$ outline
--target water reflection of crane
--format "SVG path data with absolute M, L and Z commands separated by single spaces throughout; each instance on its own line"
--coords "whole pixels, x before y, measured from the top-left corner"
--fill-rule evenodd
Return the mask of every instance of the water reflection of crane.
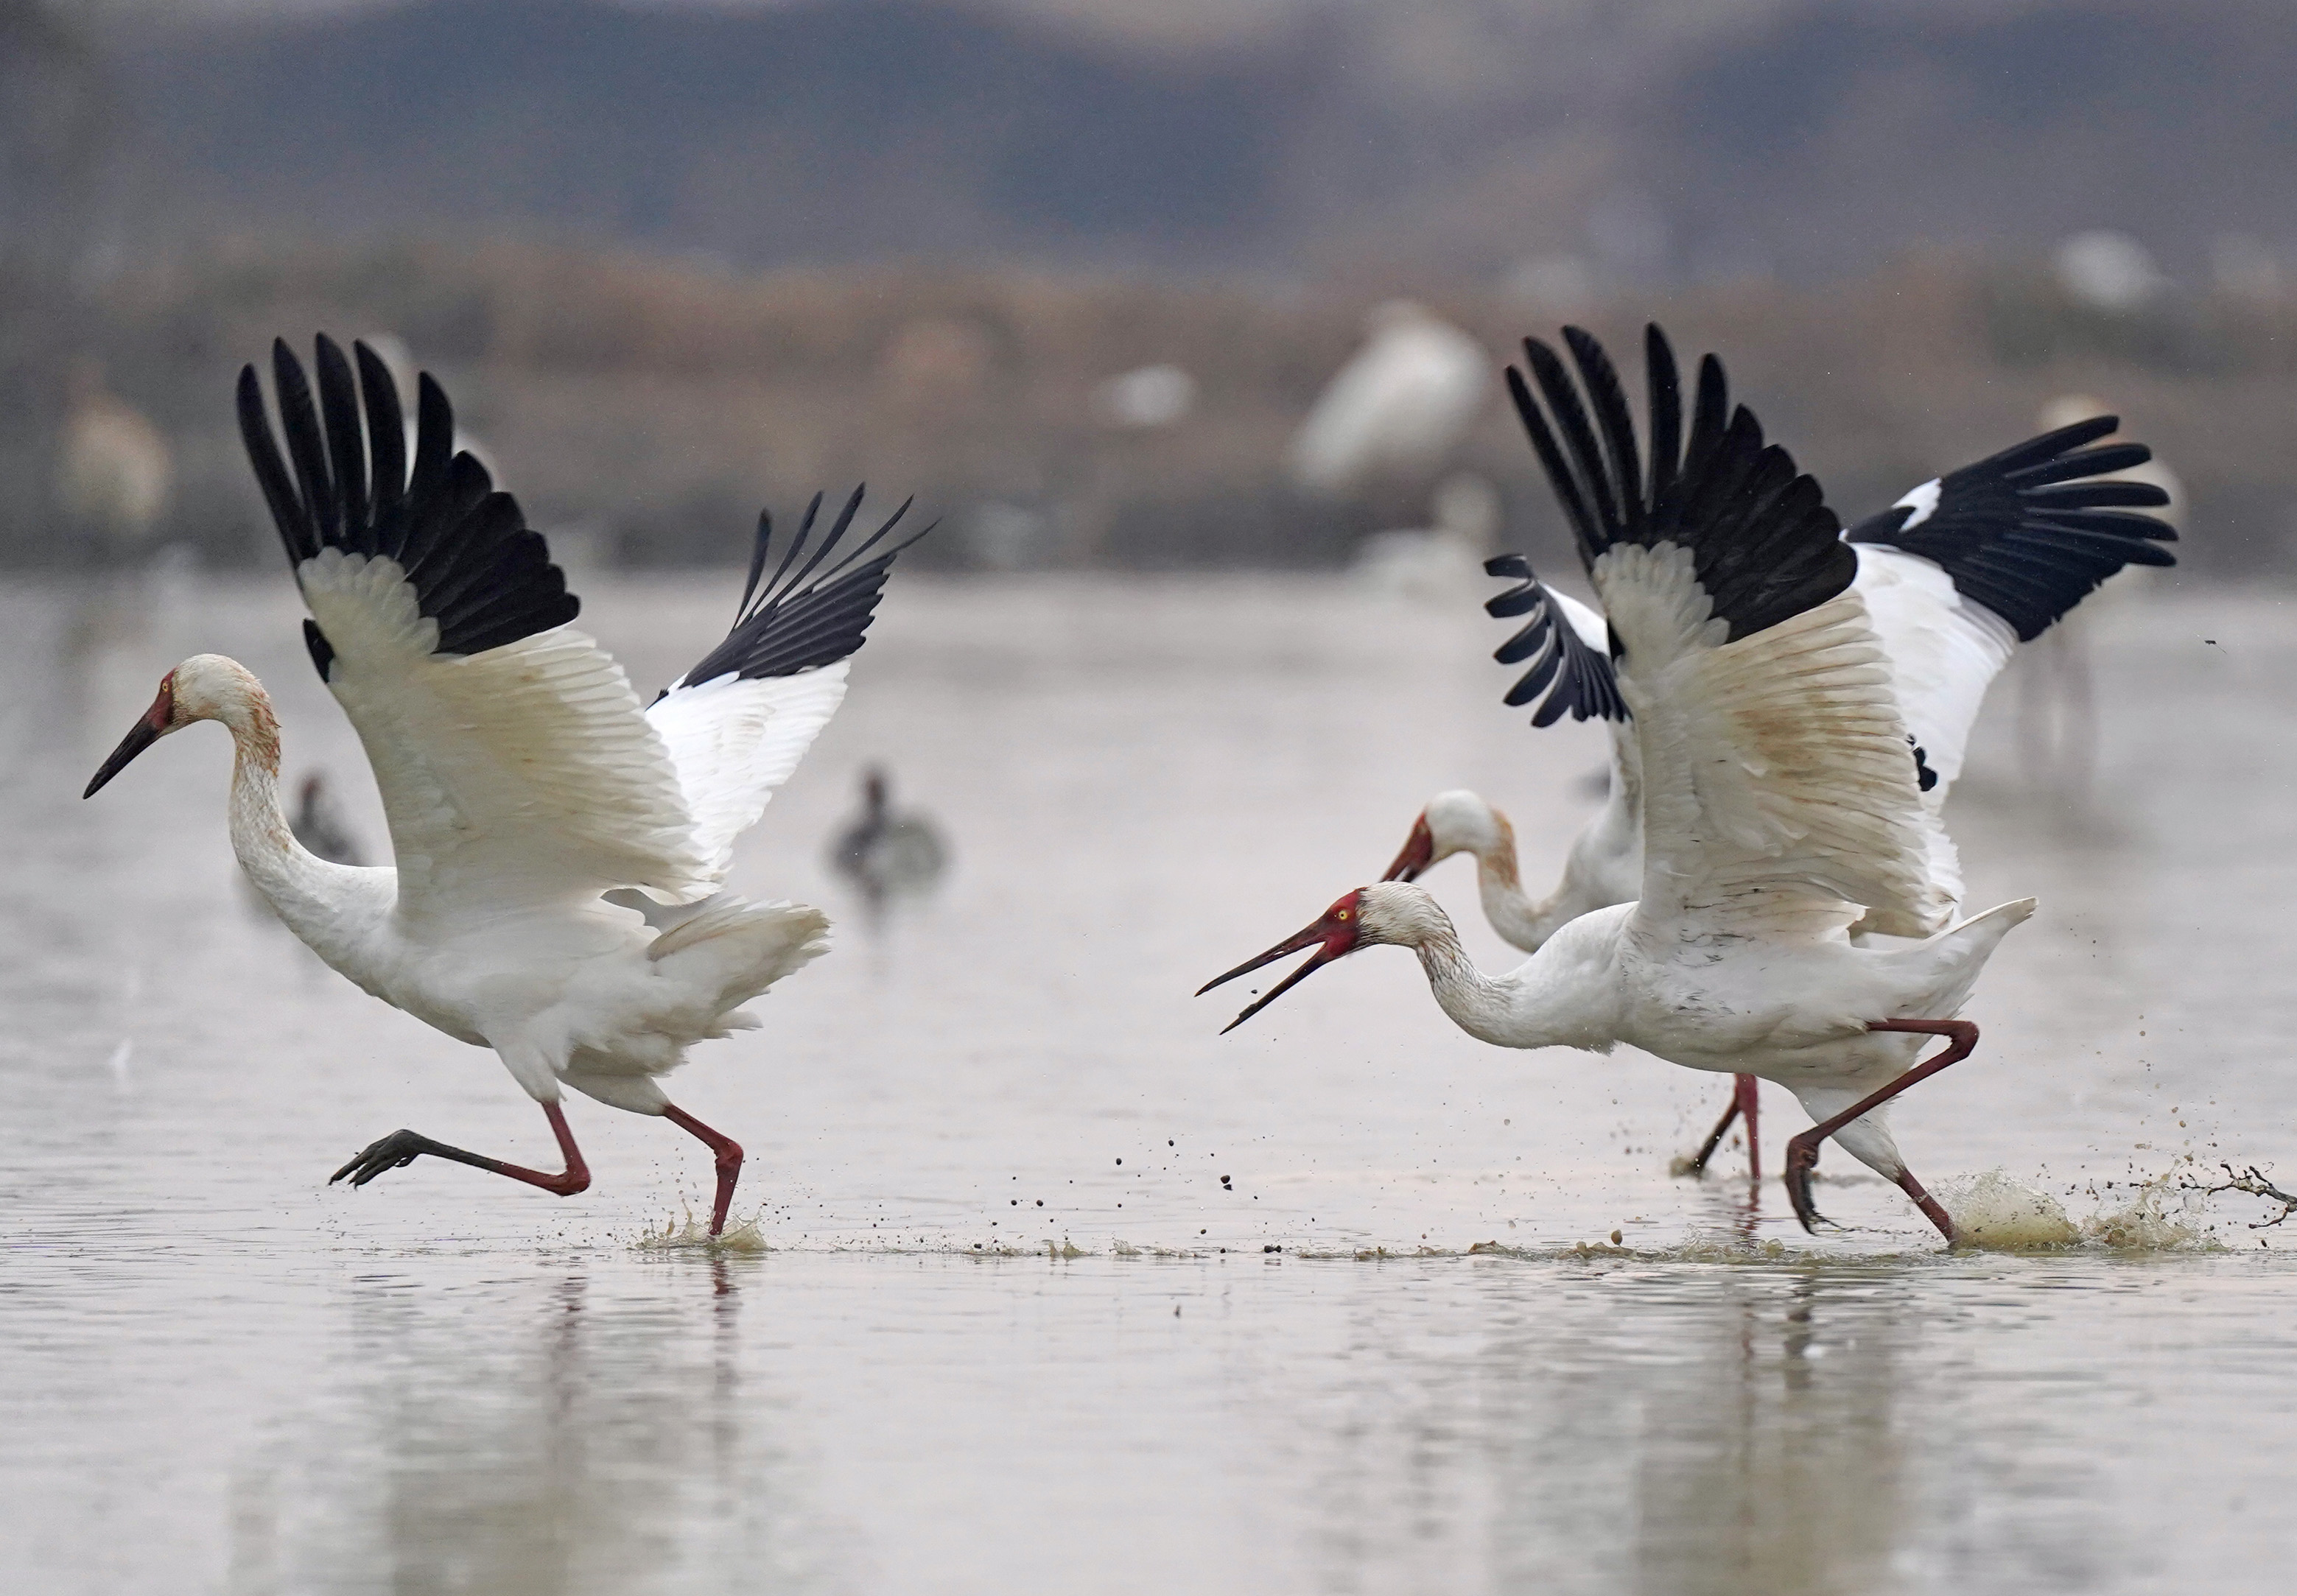
M 409 1276 L 369 1272 L 331 1304 L 360 1377 L 319 1394 L 285 1444 L 251 1452 L 232 1470 L 231 1590 L 319 1591 L 382 1588 L 529 1596 L 581 1591 L 850 1589 L 857 1533 L 811 1486 L 808 1428 L 766 1361 L 747 1357 L 741 1304 L 756 1261 L 722 1256 L 594 1271 L 548 1264 L 479 1287 L 485 1312 L 473 1314 L 465 1293 L 408 1292 Z

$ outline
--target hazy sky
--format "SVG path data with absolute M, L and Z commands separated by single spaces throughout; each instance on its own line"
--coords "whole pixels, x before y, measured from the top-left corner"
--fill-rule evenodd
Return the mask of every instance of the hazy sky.
M 1079 23 L 1145 40 L 1198 42 L 1224 37 L 1248 37 L 1314 6 L 1362 4 L 1363 0 L 973 0 L 984 7 Z M 408 4 L 411 0 L 86 0 L 86 10 L 111 15 L 164 15 L 179 19 L 188 12 L 227 17 L 314 15 Z M 833 0 L 612 0 L 629 8 L 753 9 L 794 4 L 836 3 Z M 1581 0 L 1515 0 L 1524 9 L 1581 9 Z

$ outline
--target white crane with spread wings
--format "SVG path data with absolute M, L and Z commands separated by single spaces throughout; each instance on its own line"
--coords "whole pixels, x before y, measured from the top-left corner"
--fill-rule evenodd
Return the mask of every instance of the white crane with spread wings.
M 858 489 L 817 542 L 818 498 L 768 580 L 770 522 L 763 516 L 733 630 L 648 708 L 613 658 L 572 623 L 580 607 L 539 535 L 472 455 L 453 450 L 453 413 L 437 383 L 422 375 L 411 471 L 397 385 L 375 351 L 357 344 L 358 376 L 336 343 L 317 341 L 317 397 L 284 341 L 273 348 L 284 459 L 252 366 L 242 370 L 237 398 L 242 434 L 310 614 L 303 628 L 313 662 L 359 734 L 384 803 L 395 864 L 365 868 L 320 860 L 296 841 L 279 804 L 279 723 L 257 678 L 223 655 L 195 654 L 166 674 L 153 703 L 87 786 L 91 796 L 157 739 L 202 720 L 222 722 L 236 744 L 228 823 L 242 868 L 299 937 L 358 987 L 460 1041 L 491 1049 L 544 1110 L 565 1163 L 556 1174 L 511 1164 L 402 1130 L 375 1142 L 334 1174 L 358 1186 L 425 1155 L 466 1164 L 568 1196 L 590 1180 L 559 1104 L 565 1086 L 627 1111 L 664 1116 L 705 1142 L 717 1158 L 712 1234 L 722 1231 L 743 1156 L 738 1144 L 671 1104 L 659 1082 L 693 1043 L 756 1025 L 740 1006 L 825 950 L 826 917 L 801 904 L 752 902 L 723 890 L 737 837 L 755 821 L 836 709 L 900 544 L 886 542 L 902 512 L 855 547 L 845 541 L 862 498 Z
M 2142 512 L 2170 502 L 2160 487 L 2123 475 L 2151 458 L 2145 444 L 2104 442 L 2120 424 L 2113 415 L 2088 415 L 1924 483 L 1844 533 L 1858 562 L 1852 586 L 1864 598 L 1916 753 L 1924 804 L 1937 816 L 1962 770 L 1971 731 L 1988 688 L 2020 644 L 2040 638 L 2124 565 L 2173 566 L 2173 527 Z M 1511 706 L 1536 703 L 1532 724 L 1543 728 L 1569 716 L 1607 721 L 1611 742 L 1608 799 L 1572 843 L 1561 882 L 1544 899 L 1533 900 L 1521 884 L 1513 829 L 1505 814 L 1472 790 L 1438 793 L 1424 808 L 1384 878 L 1412 882 L 1440 860 L 1463 852 L 1477 860 L 1480 902 L 1492 928 L 1511 945 L 1531 952 L 1575 917 L 1638 896 L 1643 871 L 1640 769 L 1633 728 L 1613 679 L 1605 616 L 1535 577 L 1519 555 L 1489 561 L 1487 571 L 1519 583 L 1485 606 L 1495 617 L 1527 617 L 1525 626 L 1496 652 L 1501 663 L 1530 665 L 1505 698 Z M 1750 1170 L 1759 1178 L 1756 1081 L 1750 1075 L 1736 1082 L 1732 1103 L 1686 1169 L 1701 1171 L 1736 1117 L 1745 1115 Z M 1935 882 L 1958 903 L 1962 892 L 1958 863 L 1941 825 L 1931 829 Z
M 1603 679 L 1626 712 L 1641 778 L 1641 876 L 1635 899 L 1573 918 L 1513 973 L 1493 978 L 1473 967 L 1440 906 L 1418 884 L 1387 881 L 1349 892 L 1306 929 L 1210 984 L 1313 946 L 1316 954 L 1238 1016 L 1239 1024 L 1315 969 L 1370 944 L 1412 947 L 1445 1014 L 1478 1039 L 1512 1048 L 1568 1046 L 1605 1053 L 1622 1041 L 1691 1068 L 1771 1079 L 1794 1091 L 1818 1123 L 1790 1141 L 1786 1181 L 1799 1219 L 1814 1223 L 1808 1175 L 1827 1137 L 1901 1187 L 1950 1240 L 1954 1222 L 1914 1177 L 1874 1109 L 1972 1051 L 1978 1028 L 1955 1016 L 2001 937 L 2033 910 L 2026 899 L 1962 920 L 1936 867 L 1946 843 L 1865 597 L 1852 583 L 1859 561 L 1819 490 L 1742 406 L 1732 411 L 1719 360 L 1703 360 L 1686 440 L 1674 352 L 1655 326 L 1646 337 L 1650 415 L 1648 484 L 1626 399 L 1607 354 L 1585 332 L 1565 332 L 1585 398 L 1552 350 L 1527 343 L 1547 414 L 1515 370 L 1510 386 L 1568 515 L 1615 641 Z M 1950 1039 L 1939 1055 L 1915 1063 L 1928 1035 Z M 1888 941 L 1853 942 L 1854 925 Z

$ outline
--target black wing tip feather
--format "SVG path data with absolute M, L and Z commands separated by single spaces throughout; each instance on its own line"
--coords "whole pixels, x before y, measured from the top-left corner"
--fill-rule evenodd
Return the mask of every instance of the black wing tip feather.
M 1609 657 L 1585 644 L 1523 555 L 1512 553 L 1486 562 L 1489 575 L 1516 580 L 1519 585 L 1486 601 L 1485 608 L 1495 618 L 1530 617 L 1526 625 L 1494 653 L 1494 660 L 1511 666 L 1530 659 L 1532 665 L 1503 698 L 1507 706 L 1517 707 L 1539 700 L 1531 722 L 1536 728 L 1550 726 L 1568 713 L 1576 720 L 1593 719 L 1626 720 L 1628 717 Z
M 292 564 L 298 567 L 326 548 L 397 562 L 416 592 L 419 613 L 439 622 L 438 654 L 464 656 L 485 652 L 571 621 L 580 609 L 540 534 L 527 528 L 515 498 L 493 492 L 490 476 L 473 455 L 453 451 L 454 414 L 443 389 L 426 371 L 417 380 L 417 444 L 409 475 L 399 394 L 387 366 L 363 341 L 352 341 L 357 370 L 335 341 L 320 333 L 314 341 L 317 393 L 287 340 L 276 337 L 270 350 L 279 432 L 275 433 L 255 366 L 243 366 L 235 396 L 243 441 Z M 314 627 L 307 636 L 317 662 L 325 642 Z
M 2173 526 L 2137 510 L 2166 506 L 2169 495 L 2154 484 L 2114 481 L 2108 475 L 2150 461 L 2152 450 L 2141 443 L 2098 443 L 2120 429 L 2119 416 L 2099 415 L 2035 436 L 1939 478 L 1939 496 L 1931 514 L 1917 520 L 1912 508 L 1899 506 L 1859 523 L 1850 540 L 1891 546 L 1938 564 L 1964 598 L 1999 615 L 2024 643 L 2046 630 L 2125 565 L 2175 566 L 2176 556 L 2160 545 L 2178 540 Z
M 316 621 L 307 617 L 301 625 L 308 651 L 323 682 L 328 681 L 330 667 L 334 657 L 334 650 Z
M 915 504 L 906 498 L 882 524 L 858 544 L 843 547 L 866 493 L 866 484 L 856 487 L 808 557 L 808 544 L 826 496 L 816 493 L 771 578 L 759 584 L 768 561 L 772 529 L 770 514 L 762 513 L 742 603 L 735 624 L 721 642 L 680 679 L 696 685 L 730 676 L 753 680 L 794 675 L 847 659 L 862 646 L 895 557 L 934 529 L 934 522 L 876 553 Z
M 1733 638 L 1762 630 L 1839 595 L 1856 577 L 1856 555 L 1841 543 L 1840 528 L 1815 480 L 1799 472 L 1786 450 L 1766 441 L 1759 421 L 1745 405 L 1731 406 L 1722 362 L 1711 353 L 1701 358 L 1690 436 L 1682 436 L 1681 400 L 1673 345 L 1655 321 L 1645 326 L 1649 491 L 1637 452 L 1632 415 L 1614 363 L 1595 336 L 1577 325 L 1561 330 L 1577 379 L 1553 350 L 1535 338 L 1524 339 L 1526 373 L 1511 366 L 1507 388 L 1590 568 L 1613 546 L 1671 543 L 1692 551 L 1697 576 Z

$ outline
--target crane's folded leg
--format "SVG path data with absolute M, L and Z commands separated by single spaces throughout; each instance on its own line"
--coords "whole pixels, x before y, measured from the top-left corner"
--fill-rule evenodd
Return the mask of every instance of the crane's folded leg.
M 1725 1112 L 1700 1149 L 1685 1168 L 1685 1172 L 1702 1176 L 1710 1158 L 1734 1121 L 1744 1115 L 1751 1181 L 1760 1181 L 1760 1167 L 1758 1119 L 1759 1102 L 1758 1078 L 1750 1074 L 1735 1074 L 1733 1097 Z
M 377 1140 L 330 1177 L 330 1185 L 349 1177 L 354 1187 L 363 1186 L 384 1172 L 410 1164 L 416 1157 L 426 1155 L 457 1162 L 526 1182 L 561 1196 L 572 1196 L 588 1189 L 590 1176 L 557 1102 L 545 1102 L 541 1105 L 555 1134 L 565 1163 L 564 1172 L 555 1174 L 536 1171 L 449 1146 L 404 1128 Z
M 673 1123 L 704 1142 L 716 1156 L 717 1186 L 709 1234 L 714 1237 L 722 1233 L 744 1158 L 743 1149 L 735 1140 L 711 1128 L 673 1105 L 664 1103 L 661 1112 Z
M 1806 1230 L 1813 1230 L 1822 1216 L 1817 1213 L 1809 1191 L 1810 1172 L 1815 1168 L 1821 1142 L 1908 1088 L 1969 1056 L 1980 1035 L 1975 1024 L 1959 1020 L 1936 1021 L 1901 1019 L 1871 1022 L 1866 1028 L 1872 1032 L 1901 1032 L 1939 1035 L 1951 1040 L 1948 1048 L 1903 1074 L 1875 1092 L 1790 1139 L 1784 1181 L 1796 1213 Z M 1950 1245 L 1957 1237 L 1952 1219 L 1903 1164 L 1895 1177 L 1898 1183 L 1938 1228 Z

